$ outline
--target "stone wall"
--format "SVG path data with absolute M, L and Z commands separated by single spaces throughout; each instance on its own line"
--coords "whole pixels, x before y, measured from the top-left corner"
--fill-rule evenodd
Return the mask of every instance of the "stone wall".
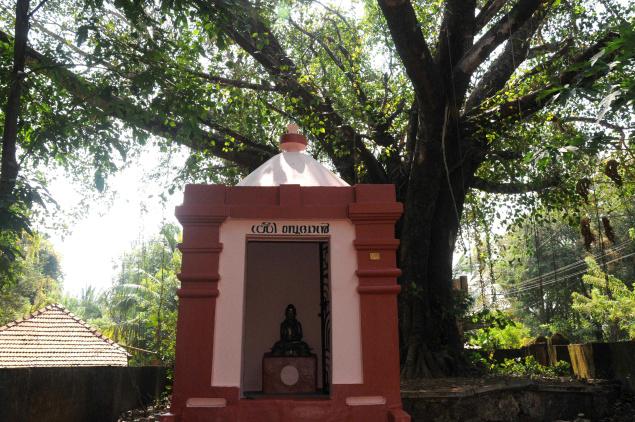
M 619 384 L 613 383 L 588 384 L 576 382 L 570 383 L 540 383 L 529 380 L 506 381 L 498 382 L 494 379 L 477 387 L 463 388 L 459 386 L 444 393 L 438 388 L 427 391 L 403 391 L 402 396 L 404 410 L 412 416 L 412 422 L 551 422 L 557 420 L 573 420 L 582 412 L 587 419 L 596 420 L 610 414 L 614 403 L 620 392 Z
M 529 356 L 533 356 L 537 362 L 543 365 L 553 365 L 558 361 L 564 360 L 571 364 L 567 345 L 554 345 L 546 343 L 538 343 L 517 349 L 498 349 L 494 351 L 492 356 L 495 361 L 501 362 L 507 359 L 511 359 L 524 358 Z M 490 354 L 486 352 L 483 356 L 487 356 Z
M 39 367 L 37 368 L 0 368 L 0 422 L 29 422 L 33 421 L 62 422 L 84 421 L 99 422 L 113 422 L 124 411 L 149 404 L 161 396 L 166 384 L 166 369 L 159 367 Z

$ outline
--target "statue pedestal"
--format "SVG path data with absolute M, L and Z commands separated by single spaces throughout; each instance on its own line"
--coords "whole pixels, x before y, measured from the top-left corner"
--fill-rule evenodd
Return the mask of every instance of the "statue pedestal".
M 312 393 L 317 391 L 317 359 L 315 354 L 305 357 L 276 357 L 265 354 L 262 361 L 263 373 L 263 393 L 267 394 L 286 393 Z

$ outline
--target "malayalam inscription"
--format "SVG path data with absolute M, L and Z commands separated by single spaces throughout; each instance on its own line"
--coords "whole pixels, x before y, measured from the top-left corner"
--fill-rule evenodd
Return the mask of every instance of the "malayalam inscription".
M 309 224 L 280 224 L 273 222 L 264 222 L 252 225 L 251 232 L 255 234 L 289 234 L 293 235 L 316 234 L 326 234 L 330 233 L 330 228 L 329 223 Z

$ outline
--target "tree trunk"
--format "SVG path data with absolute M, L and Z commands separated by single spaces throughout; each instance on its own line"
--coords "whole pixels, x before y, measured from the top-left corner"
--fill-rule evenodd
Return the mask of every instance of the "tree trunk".
M 431 137 L 441 140 L 437 142 L 419 141 L 410 175 L 401 232 L 400 265 L 403 272 L 401 282 L 403 290 L 400 299 L 400 309 L 402 368 L 402 376 L 406 378 L 449 376 L 460 373 L 464 366 L 462 356 L 462 339 L 459 334 L 456 317 L 456 306 L 451 285 L 453 254 L 467 189 L 478 164 L 464 158 L 459 147 L 458 125 L 445 121 L 448 133 L 441 129 Z
M 5 116 L 0 171 L 0 210 L 7 211 L 15 201 L 13 194 L 17 179 L 19 167 L 16 156 L 17 152 L 17 142 L 18 122 L 21 94 L 24 76 L 25 57 L 28 32 L 29 0 L 18 0 L 16 6 L 16 14 L 13 68 L 10 77 L 10 89 L 4 112 Z
M 452 267 L 452 260 L 457 230 L 456 216 L 447 187 L 440 187 L 436 209 L 430 221 L 426 223 L 419 210 L 411 206 L 406 206 L 405 227 L 419 226 L 415 229 L 405 229 L 402 233 L 402 242 L 407 245 L 408 251 L 402 250 L 406 258 L 402 265 L 404 272 L 404 295 L 402 299 L 402 311 L 405 346 L 404 350 L 403 375 L 408 378 L 424 376 L 441 376 L 457 373 L 462 346 L 456 322 L 455 308 L 451 289 Z M 415 232 L 428 232 L 419 234 Z

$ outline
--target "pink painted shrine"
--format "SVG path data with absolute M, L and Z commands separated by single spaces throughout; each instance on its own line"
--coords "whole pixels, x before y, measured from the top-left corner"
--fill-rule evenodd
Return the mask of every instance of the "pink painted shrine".
M 304 152 L 307 140 L 291 126 L 289 132 L 281 137 L 281 151 L 234 187 L 219 185 L 187 185 L 183 204 L 175 212 L 183 227 L 181 286 L 179 295 L 175 375 L 170 413 L 162 416 L 162 422 L 222 421 L 227 422 L 339 421 L 354 422 L 406 422 L 411 420 L 401 407 L 397 315 L 397 281 L 396 252 L 399 242 L 394 237 L 394 225 L 403 210 L 395 198 L 394 185 L 348 185 Z M 284 323 L 295 318 L 300 322 L 302 339 L 291 343 L 309 345 L 310 354 L 277 356 L 272 350 L 284 336 L 297 334 L 285 334 Z M 288 311 L 291 303 L 296 311 Z

